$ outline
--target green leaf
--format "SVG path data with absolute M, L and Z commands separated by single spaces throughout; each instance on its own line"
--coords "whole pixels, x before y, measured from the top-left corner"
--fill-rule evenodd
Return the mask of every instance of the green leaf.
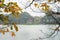
M 2 4 L 2 8 L 8 5 L 6 5 L 6 4 Z
M 3 6 L 8 6 L 5 4 L 3 4 Z
M 11 30 L 13 30 L 13 27 L 11 25 Z

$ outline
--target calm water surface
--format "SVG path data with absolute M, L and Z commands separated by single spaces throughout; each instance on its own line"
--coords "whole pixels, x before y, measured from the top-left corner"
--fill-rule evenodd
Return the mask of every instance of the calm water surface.
M 32 40 L 30 39 L 35 40 L 40 40 L 39 37 L 43 37 L 47 36 L 43 34 L 40 30 L 41 30 L 45 33 L 51 33 L 49 32 L 54 31 L 48 28 L 52 28 L 59 25 L 18 25 L 19 29 L 19 30 L 20 31 L 16 32 L 16 36 L 13 38 L 11 37 L 11 33 L 10 32 L 5 34 L 6 35 L 2 35 L 0 32 L 0 40 Z M 42 40 L 60 40 L 60 32 L 57 32 L 59 33 L 55 36 L 57 37 L 45 39 Z

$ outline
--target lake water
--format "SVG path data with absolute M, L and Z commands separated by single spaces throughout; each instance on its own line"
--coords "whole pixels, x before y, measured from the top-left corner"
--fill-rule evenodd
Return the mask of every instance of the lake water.
M 41 32 L 41 29 L 44 33 L 48 33 L 48 34 L 54 31 L 49 28 L 53 28 L 59 25 L 18 25 L 19 29 L 19 30 L 20 31 L 16 32 L 16 36 L 14 37 L 12 37 L 10 32 L 5 34 L 6 35 L 2 35 L 0 32 L 0 40 L 42 40 L 38 38 L 41 37 L 42 37 L 42 38 L 47 36 Z M 55 37 L 51 38 L 43 39 L 44 40 L 60 40 L 60 32 L 58 32 L 58 33 Z

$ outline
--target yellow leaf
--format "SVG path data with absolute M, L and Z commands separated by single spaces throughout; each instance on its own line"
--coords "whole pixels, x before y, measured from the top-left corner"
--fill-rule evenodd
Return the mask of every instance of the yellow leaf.
M 60 2 L 60 0 L 56 0 L 59 2 Z
M 33 6 L 38 7 L 38 4 L 36 3 L 33 4 L 35 5 Z
M 1 1 L 4 2 L 4 0 Z
M 15 17 L 15 12 L 14 11 L 11 13 L 13 17 L 14 15 Z
M 3 3 L 4 1 L 5 0 L 0 0 L 0 3 Z
M 18 28 L 14 22 L 14 27 L 17 33 L 18 29 Z
M 0 31 L 1 32 L 2 32 L 1 28 Z
M 9 12 L 12 12 L 14 9 L 13 10 L 14 6 L 9 6 L 8 10 L 9 8 Z
M 0 4 L 0 7 L 2 7 L 2 4 Z
M 8 16 L 5 16 L 4 18 L 4 22 L 8 23 Z
M 12 3 L 15 5 L 18 3 L 16 2 Z
M 0 33 L 5 34 L 5 32 L 4 31 L 0 29 Z
M 1 30 L 0 31 L 2 34 L 5 34 L 5 31 Z
M 6 28 L 5 32 L 9 32 L 8 28 L 7 30 Z
M 49 10 L 49 5 L 48 5 L 45 3 L 44 2 L 41 6 L 43 11 L 46 12 Z
M 46 4 L 47 3 L 42 3 L 41 7 L 44 7 Z
M 52 2 L 54 0 L 48 0 L 48 2 Z
M 15 33 L 13 32 L 11 32 L 11 36 L 14 37 L 15 35 Z
M 18 18 L 20 13 L 18 12 L 16 12 L 15 17 Z
M 5 6 L 4 12 L 8 12 L 10 10 L 6 7 Z
M 9 2 L 7 7 L 5 8 L 4 12 L 11 12 L 12 16 L 16 17 L 17 19 L 19 17 L 19 13 L 23 12 L 22 11 L 22 8 L 17 5 L 17 2 Z

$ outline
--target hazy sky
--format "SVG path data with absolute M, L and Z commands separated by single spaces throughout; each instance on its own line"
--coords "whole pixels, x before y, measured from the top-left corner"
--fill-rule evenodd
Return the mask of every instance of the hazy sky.
M 42 11 L 38 9 L 34 8 L 32 4 L 32 9 L 34 9 L 36 11 L 40 13 L 33 12 L 30 8 L 24 9 L 24 11 L 28 12 L 29 14 L 33 16 L 41 16 L 41 17 L 45 16 L 45 13 L 42 13 Z M 18 5 L 23 8 L 29 4 L 29 2 L 26 3 L 26 0 L 10 0 L 11 3 L 13 1 L 13 2 L 18 2 Z M 53 10 L 56 11 L 55 7 L 54 7 L 54 4 L 50 4 L 51 7 L 53 11 Z M 5 3 L 8 3 L 9 2 L 9 0 L 6 0 Z M 46 0 L 45 1 L 41 0 L 41 1 L 46 2 Z M 5 12 L 4 14 L 6 14 Z M 22 3 L 22 6 L 21 3 Z M 26 5 L 24 6 L 24 5 Z M 32 1 L 32 0 L 31 0 Z M 54 9 L 53 9 L 54 8 Z M 9 13 L 8 13 L 9 14 Z

